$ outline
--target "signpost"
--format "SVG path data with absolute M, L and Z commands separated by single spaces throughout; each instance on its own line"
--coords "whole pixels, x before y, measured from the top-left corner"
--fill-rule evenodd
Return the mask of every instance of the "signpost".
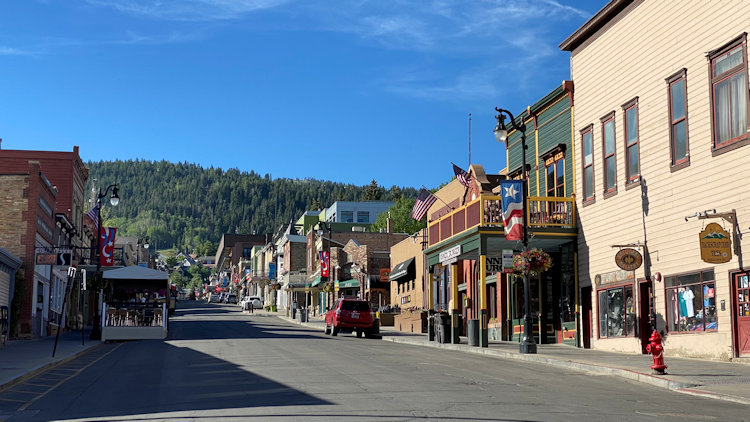
M 701 259 L 705 262 L 710 263 L 725 263 L 731 261 L 732 257 L 731 238 L 728 232 L 722 228 L 718 223 L 709 223 L 706 227 L 699 235 Z

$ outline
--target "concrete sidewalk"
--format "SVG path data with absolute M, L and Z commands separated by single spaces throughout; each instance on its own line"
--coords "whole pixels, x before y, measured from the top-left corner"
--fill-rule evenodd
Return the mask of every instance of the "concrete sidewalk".
M 519 354 L 519 343 L 500 341 L 490 341 L 489 347 L 484 348 L 469 346 L 466 337 L 461 337 L 461 344 L 442 344 L 435 341 L 429 341 L 427 334 L 408 333 L 397 331 L 392 327 L 381 327 L 380 331 L 383 340 L 397 343 L 477 354 L 492 357 L 538 363 L 564 368 L 606 375 L 611 375 L 687 394 L 724 400 L 750 405 L 750 364 L 672 357 L 665 357 L 665 362 L 668 366 L 667 375 L 653 375 L 650 368 L 652 361 L 651 355 L 618 353 L 553 344 L 549 345 L 538 345 L 537 355 Z M 310 318 L 309 322 L 303 323 L 280 314 L 278 317 L 287 321 L 303 325 L 322 332 L 325 324 L 323 319 L 319 317 Z
M 7 342 L 4 346 L 0 346 L 0 391 L 12 386 L 48 369 L 73 359 L 100 345 L 101 341 L 89 341 L 89 331 L 85 332 L 84 341 L 82 346 L 82 336 L 80 331 L 61 333 L 55 352 L 55 357 L 52 356 L 55 340 L 55 336 L 26 340 L 15 340 Z

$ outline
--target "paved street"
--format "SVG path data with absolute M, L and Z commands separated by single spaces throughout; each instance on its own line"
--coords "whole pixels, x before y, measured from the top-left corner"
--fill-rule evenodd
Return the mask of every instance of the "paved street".
M 615 377 L 586 374 L 539 364 L 507 360 L 341 335 L 335 338 L 266 314 L 247 315 L 240 312 L 238 306 L 183 302 L 171 323 L 168 341 L 142 341 L 106 344 L 0 393 L 0 419 L 14 420 L 249 420 L 365 420 L 388 421 L 415 420 L 504 421 L 634 420 L 639 421 L 733 421 L 750 420 L 749 406 L 680 394 Z

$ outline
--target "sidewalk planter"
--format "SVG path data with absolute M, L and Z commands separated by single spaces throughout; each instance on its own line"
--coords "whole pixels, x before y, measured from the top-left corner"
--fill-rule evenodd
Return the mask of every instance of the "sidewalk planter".
M 427 311 L 419 311 L 417 312 L 404 312 L 394 316 L 394 327 L 397 331 L 416 333 L 427 333 Z

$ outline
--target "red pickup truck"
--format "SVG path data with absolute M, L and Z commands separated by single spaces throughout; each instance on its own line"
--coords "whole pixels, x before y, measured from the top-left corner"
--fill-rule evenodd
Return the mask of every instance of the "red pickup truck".
M 329 334 L 335 336 L 340 332 L 355 332 L 357 337 L 361 337 L 362 333 L 368 338 L 373 332 L 373 328 L 374 320 L 371 311 L 370 302 L 352 298 L 341 298 L 336 301 L 332 309 L 327 312 L 325 316 L 325 334 Z

